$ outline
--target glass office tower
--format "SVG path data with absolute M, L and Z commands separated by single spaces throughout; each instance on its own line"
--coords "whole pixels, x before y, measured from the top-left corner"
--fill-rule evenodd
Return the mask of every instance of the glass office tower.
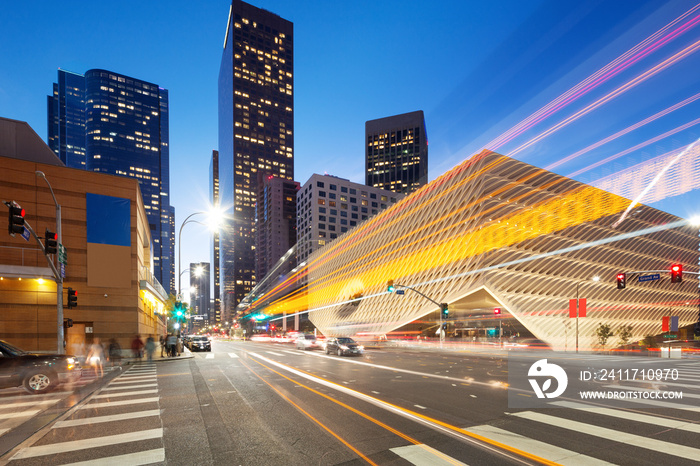
M 415 191 L 428 182 L 428 143 L 423 110 L 367 121 L 365 127 L 366 169 L 365 184 L 394 192 L 407 194 Z
M 228 315 L 256 284 L 255 263 L 255 203 L 257 190 L 257 171 L 293 181 L 294 114 L 293 89 L 293 24 L 275 14 L 252 6 L 239 0 L 233 0 L 230 8 L 219 75 L 219 170 L 221 205 L 229 214 L 232 220 L 222 229 L 221 239 L 222 305 Z
M 58 84 L 54 84 L 54 95 L 48 97 L 49 144 L 67 166 L 138 179 L 153 239 L 154 268 L 156 279 L 171 292 L 174 284 L 174 211 L 169 204 L 169 144 L 168 91 L 154 84 L 105 70 L 95 69 L 81 75 L 59 70 Z

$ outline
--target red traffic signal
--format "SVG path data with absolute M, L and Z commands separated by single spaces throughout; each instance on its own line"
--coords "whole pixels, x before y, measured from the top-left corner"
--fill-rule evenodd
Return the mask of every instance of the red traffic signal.
M 500 315 L 501 313 L 501 308 L 494 308 L 494 315 Z
M 20 234 L 24 233 L 25 225 L 25 210 L 19 206 L 13 205 L 9 205 L 9 217 L 8 228 L 9 234 L 13 236 L 18 233 Z
M 68 298 L 67 307 L 70 309 L 76 307 L 77 307 L 77 291 L 71 288 L 67 288 Z
M 57 254 L 57 234 L 46 229 L 45 234 L 45 254 Z
M 671 266 L 671 282 L 674 283 L 678 283 L 682 282 L 682 265 L 680 264 L 675 264 Z
M 620 289 L 624 289 L 626 286 L 626 274 L 624 273 L 621 273 L 617 274 L 617 288 Z

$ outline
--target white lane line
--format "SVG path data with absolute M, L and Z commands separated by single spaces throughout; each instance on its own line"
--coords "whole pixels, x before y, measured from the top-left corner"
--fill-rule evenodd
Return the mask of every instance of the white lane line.
M 683 430 L 696 433 L 700 433 L 700 425 L 691 421 L 658 417 L 645 414 L 640 414 L 633 412 L 614 409 L 597 407 L 580 403 L 564 401 L 552 402 L 553 406 L 554 405 L 586 412 L 638 422 L 675 429 Z
M 239 358 L 239 356 L 235 353 L 228 353 L 229 357 L 232 358 Z
M 466 428 L 465 430 L 490 439 L 533 454 L 546 459 L 566 466 L 583 465 L 608 465 L 613 464 L 604 461 L 533 439 L 492 426 L 488 425 L 482 425 Z
M 147 417 L 158 416 L 160 415 L 160 409 L 149 410 L 126 413 L 114 415 L 90 417 L 56 422 L 52 427 L 53 428 L 76 427 L 74 426 L 90 425 L 100 423 L 134 419 Z
M 205 358 L 206 359 L 213 359 L 215 356 L 216 355 L 212 353 L 208 353 Z
M 160 397 L 152 397 L 150 398 L 144 398 L 132 400 L 112 401 L 92 403 L 89 403 L 79 408 L 80 409 L 88 409 L 102 407 L 107 407 L 122 406 L 126 405 L 143 403 L 158 402 Z
M 102 392 L 109 391 L 120 390 L 124 390 L 138 388 L 143 388 L 156 387 L 159 385 L 156 383 L 152 383 L 150 384 L 139 384 L 129 385 L 114 387 L 109 387 L 102 389 Z
M 3 420 L 6 419 L 11 419 L 16 418 L 27 417 L 32 416 L 40 412 L 42 410 L 28 410 L 30 411 L 26 411 L 15 413 L 7 413 L 3 414 L 0 416 Z
M 266 353 L 271 354 L 277 356 L 282 356 L 284 355 L 276 352 L 270 351 L 266 351 Z
M 77 451 L 92 448 L 115 445 L 143 440 L 163 438 L 163 428 L 154 429 L 127 433 L 81 440 L 62 442 L 46 445 L 26 447 L 21 450 L 11 458 L 12 460 L 50 455 L 73 451 Z
M 450 465 L 454 466 L 458 465 L 469 466 L 465 463 L 463 463 L 424 444 L 419 444 L 393 448 L 389 450 L 409 462 L 417 466 L 445 466 Z
M 518 417 L 560 428 L 571 430 L 575 432 L 606 439 L 669 455 L 685 458 L 696 461 L 700 461 L 700 450 L 682 445 L 662 441 L 652 438 L 640 436 L 598 426 L 570 420 L 535 412 L 525 411 L 527 412 L 511 413 L 512 416 Z
M 63 466 L 122 466 L 125 464 L 132 466 L 137 466 L 155 463 L 160 463 L 165 461 L 165 452 L 163 448 L 150 450 L 140 452 L 92 460 L 68 464 Z
M 414 407 L 425 410 L 426 409 L 428 408 L 425 407 L 420 405 L 414 404 Z
M 122 392 L 100 395 L 93 396 L 92 400 L 93 399 L 106 399 L 110 398 L 130 396 L 137 395 L 144 395 L 157 394 L 159 390 L 155 389 L 150 390 L 139 390 L 127 392 Z

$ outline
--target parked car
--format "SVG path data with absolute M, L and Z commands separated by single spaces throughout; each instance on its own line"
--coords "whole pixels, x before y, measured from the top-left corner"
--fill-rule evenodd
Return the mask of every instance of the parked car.
M 204 336 L 192 336 L 189 341 L 189 349 L 194 352 L 195 351 L 211 351 L 211 343 L 208 337 Z
M 364 347 L 360 345 L 351 338 L 347 337 L 339 337 L 335 338 L 328 338 L 326 342 L 325 351 L 327 355 L 334 352 L 339 356 L 348 355 L 360 355 L 364 353 Z
M 319 347 L 316 336 L 311 334 L 303 334 L 298 336 L 298 337 L 295 341 L 296 348 L 301 350 L 318 349 Z
M 82 371 L 79 361 L 74 356 L 54 354 L 38 354 L 26 352 L 0 339 L 0 388 L 5 388 L 22 386 L 31 394 L 42 394 L 54 389 L 61 383 L 73 382 L 81 378 Z

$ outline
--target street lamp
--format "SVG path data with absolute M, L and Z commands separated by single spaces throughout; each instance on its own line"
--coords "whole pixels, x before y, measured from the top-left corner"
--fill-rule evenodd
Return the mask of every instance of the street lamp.
M 578 324 L 579 316 L 579 288 L 581 284 L 587 282 L 578 282 L 576 289 L 576 353 L 580 352 L 579 351 L 579 322 Z M 595 276 L 591 278 L 594 282 L 598 282 L 601 278 L 599 276 Z
M 64 337 L 63 308 L 63 277 L 60 273 L 55 277 L 57 286 L 57 338 L 58 354 L 65 354 L 64 343 L 65 335 Z M 59 249 L 59 255 L 62 245 L 61 209 L 61 207 L 56 198 L 51 185 L 45 175 L 43 171 L 35 171 L 36 176 L 42 178 L 47 184 L 49 188 L 56 207 L 56 230 Z
M 180 298 L 181 290 L 181 278 L 182 274 L 181 269 L 181 236 L 183 227 L 188 223 L 198 223 L 209 226 L 212 229 L 218 229 L 222 222 L 223 214 L 217 209 L 213 209 L 209 212 L 201 211 L 192 213 L 184 220 L 179 229 L 178 238 L 178 291 L 178 298 Z M 191 217 L 202 214 L 205 214 L 209 215 L 209 220 L 208 224 L 196 221 L 197 220 L 191 220 Z

